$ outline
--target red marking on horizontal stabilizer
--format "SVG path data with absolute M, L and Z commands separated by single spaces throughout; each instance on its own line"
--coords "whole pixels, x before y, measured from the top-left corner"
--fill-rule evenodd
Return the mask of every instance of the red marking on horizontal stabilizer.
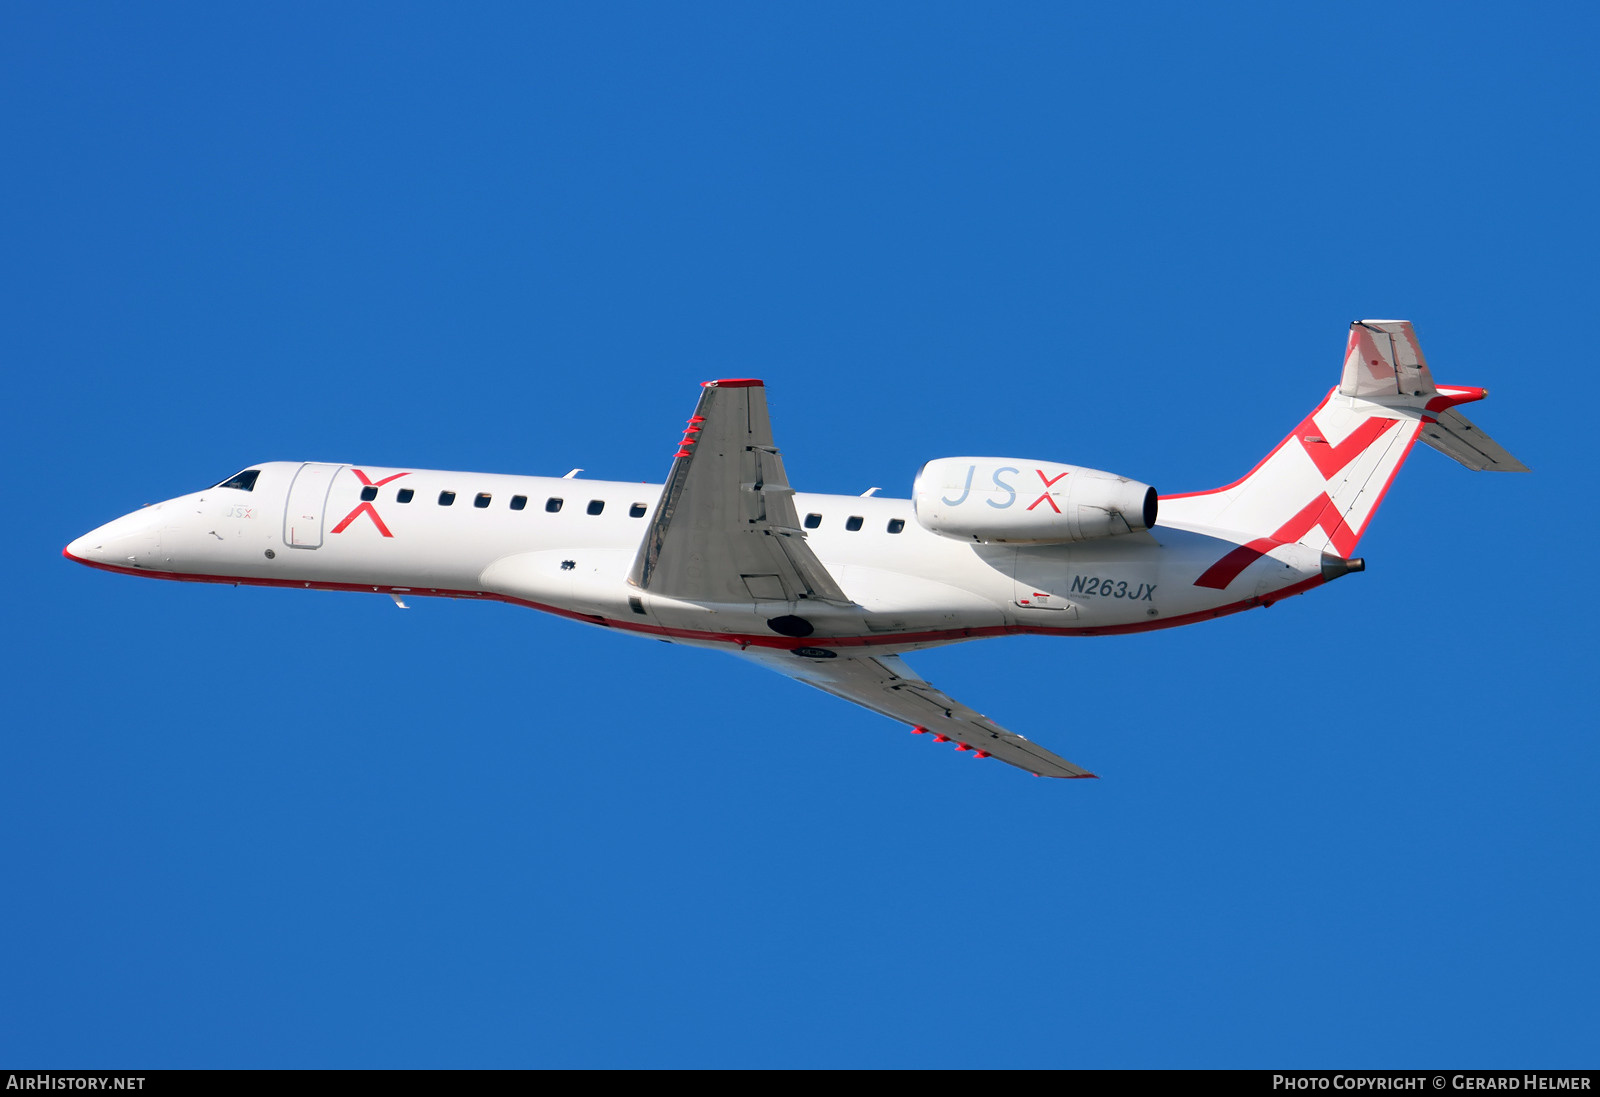
M 1484 399 L 1488 394 L 1487 389 L 1472 387 L 1451 387 L 1440 390 L 1438 395 L 1428 401 L 1425 410 L 1435 412 L 1456 406 Z
M 765 382 L 759 379 L 737 378 L 733 379 L 720 379 L 703 383 L 703 387 L 726 387 L 730 388 L 747 387 L 763 387 Z

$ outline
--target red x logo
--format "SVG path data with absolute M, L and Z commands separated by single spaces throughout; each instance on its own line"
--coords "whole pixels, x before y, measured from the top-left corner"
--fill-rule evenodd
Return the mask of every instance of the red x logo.
M 392 539 L 393 535 L 380 517 L 370 501 L 363 501 L 334 527 L 331 533 L 336 534 L 344 532 L 363 512 L 367 514 L 383 537 Z M 351 468 L 364 487 L 378 488 L 408 474 L 404 472 L 391 475 L 375 482 L 370 479 L 362 469 Z
M 1042 502 L 1047 502 L 1056 513 L 1060 514 L 1061 510 L 1047 490 L 1026 509 L 1030 512 Z M 1046 478 L 1042 469 L 1036 469 L 1037 474 L 1047 489 L 1066 476 L 1068 472 L 1062 472 L 1054 478 Z

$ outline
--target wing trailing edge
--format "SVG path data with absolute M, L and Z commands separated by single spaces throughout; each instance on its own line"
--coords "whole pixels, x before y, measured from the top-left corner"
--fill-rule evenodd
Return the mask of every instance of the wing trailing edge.
M 841 651 L 833 658 L 814 657 L 788 650 L 750 647 L 736 653 L 779 673 L 903 723 L 911 725 L 914 731 L 930 733 L 935 741 L 947 740 L 978 757 L 992 757 L 1036 775 L 1063 778 L 1091 778 L 1095 775 L 999 725 L 917 677 L 898 655 L 850 656 Z

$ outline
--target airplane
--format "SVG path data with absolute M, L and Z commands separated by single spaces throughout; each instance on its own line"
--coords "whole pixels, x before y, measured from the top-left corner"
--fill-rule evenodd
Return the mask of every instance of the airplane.
M 991 720 L 917 677 L 900 656 L 924 648 L 1007 634 L 1098 636 L 1176 627 L 1272 604 L 1365 568 L 1352 553 L 1397 472 L 1418 439 L 1475 471 L 1529 471 L 1455 409 L 1488 395 L 1483 388 L 1436 386 L 1409 321 L 1364 320 L 1351 323 L 1340 383 L 1249 473 L 1224 488 L 1170 495 L 1120 475 L 1057 462 L 1004 457 L 946 457 L 923 464 L 908 499 L 802 494 L 791 487 L 773 437 L 762 380 L 726 379 L 705 382 L 662 485 L 536 477 L 310 462 L 262 462 L 211 487 L 126 514 L 69 543 L 63 556 L 98 569 L 168 580 L 382 593 L 392 597 L 437 596 L 506 602 L 646 637 L 725 650 L 909 726 L 976 758 L 995 758 L 1041 777 L 1084 778 L 1096 775 Z

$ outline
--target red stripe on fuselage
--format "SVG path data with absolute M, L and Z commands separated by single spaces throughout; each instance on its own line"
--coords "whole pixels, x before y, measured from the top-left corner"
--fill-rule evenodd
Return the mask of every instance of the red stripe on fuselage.
M 121 574 L 172 581 L 439 597 L 463 598 L 517 605 L 583 622 L 653 636 L 790 650 L 799 647 L 863 647 L 950 642 L 1006 635 L 1100 636 L 1138 633 L 1174 627 L 1240 612 L 1304 593 L 1326 581 L 1317 575 L 1266 597 L 1254 597 L 1215 608 L 1162 619 L 1116 625 L 1077 627 L 1049 627 L 1030 625 L 1006 625 L 855 636 L 790 638 L 772 635 L 696 631 L 603 617 L 493 592 L 237 576 L 218 576 L 150 571 L 77 558 L 63 548 L 63 557 L 93 568 Z

